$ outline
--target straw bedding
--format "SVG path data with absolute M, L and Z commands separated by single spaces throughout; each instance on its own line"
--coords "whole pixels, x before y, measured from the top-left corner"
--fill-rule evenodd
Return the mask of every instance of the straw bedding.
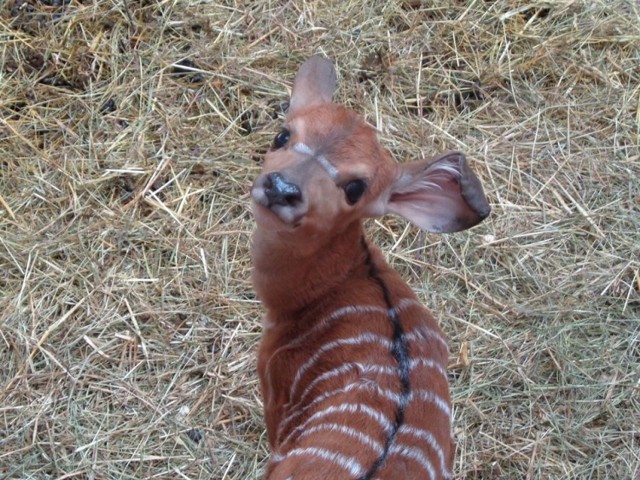
M 15 479 L 259 478 L 268 455 L 255 368 L 261 309 L 251 289 L 249 247 L 252 222 L 248 192 L 263 155 L 280 124 L 293 75 L 304 59 L 320 52 L 336 61 L 340 78 L 337 99 L 364 115 L 399 161 L 423 158 L 450 149 L 466 151 L 494 206 L 491 218 L 471 231 L 443 236 L 428 235 L 389 216 L 367 224 L 371 236 L 439 319 L 451 343 L 450 375 L 455 414 L 457 479 L 523 478 L 604 479 L 639 478 L 640 464 L 640 8 L 635 1 L 408 1 L 333 2 L 166 0 L 152 1 L 7 0 L 0 7 L 0 357 L 0 477 Z

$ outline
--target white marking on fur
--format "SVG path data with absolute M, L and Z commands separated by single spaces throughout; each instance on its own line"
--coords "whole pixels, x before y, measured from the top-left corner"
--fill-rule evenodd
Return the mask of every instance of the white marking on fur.
M 314 327 L 275 352 L 271 358 L 281 351 L 298 345 L 312 335 L 325 328 L 330 326 L 334 321 L 339 319 L 346 315 L 353 314 L 380 313 L 386 313 L 388 316 L 392 311 L 397 315 L 405 309 L 412 306 L 423 307 L 417 300 L 409 298 L 404 298 L 398 302 L 398 305 L 389 310 L 380 307 L 368 305 L 356 305 L 343 307 L 322 318 Z M 434 331 L 430 332 L 425 331 L 424 333 L 415 332 L 406 335 L 406 340 L 414 340 L 421 337 L 430 337 L 437 340 L 448 350 L 447 343 L 441 335 Z M 291 389 L 291 399 L 293 396 L 294 390 L 301 375 L 306 369 L 301 372 L 303 366 L 297 373 Z M 328 344 L 321 348 L 313 357 L 317 357 Z M 270 359 L 266 366 L 269 370 Z M 384 339 L 386 343 L 389 340 Z
M 290 389 L 290 394 L 289 398 L 293 398 L 299 382 L 306 371 L 314 365 L 320 358 L 323 354 L 330 350 L 347 345 L 360 345 L 370 343 L 374 343 L 388 350 L 391 348 L 391 341 L 381 335 L 373 334 L 368 332 L 357 336 L 332 341 L 325 344 L 320 348 L 298 369 L 295 376 Z
M 388 309 L 382 307 L 371 305 L 349 305 L 336 310 L 324 317 L 311 328 L 287 344 L 284 348 L 290 348 L 298 345 L 311 336 L 319 331 L 332 325 L 334 321 L 339 319 L 346 315 L 355 314 L 362 314 L 375 313 L 388 314 Z M 408 298 L 404 298 L 398 302 L 398 306 L 394 307 L 396 314 L 400 313 L 403 309 L 413 306 L 423 308 L 421 303 L 414 299 Z
M 441 377 L 443 377 L 446 382 L 447 380 L 447 374 L 445 368 L 441 364 L 437 362 L 432 359 L 428 358 L 418 357 L 420 358 L 414 358 L 410 360 L 410 366 L 411 370 L 412 370 L 420 366 L 428 368 L 433 369 L 439 373 Z
M 302 431 L 297 440 L 321 430 L 339 431 L 358 440 L 374 449 L 380 455 L 383 448 L 381 444 L 366 434 L 350 427 L 333 423 L 323 423 L 307 429 L 308 425 L 317 420 L 338 413 L 349 413 L 354 414 L 358 412 L 365 414 L 378 423 L 384 430 L 386 434 L 393 429 L 392 424 L 386 416 L 366 404 L 345 403 L 328 407 L 313 414 L 304 422 L 293 429 L 280 445 L 281 449 L 290 442 L 297 432 Z M 440 471 L 446 476 L 452 475 L 447 470 L 444 456 L 444 452 L 431 432 L 404 424 L 399 429 L 398 434 L 412 435 L 423 441 L 434 450 L 438 458 Z M 411 458 L 420 463 L 430 474 L 431 478 L 435 478 L 435 471 L 433 466 L 421 451 L 415 448 L 398 444 L 393 447 L 389 452 Z M 428 401 L 435 404 L 450 417 L 450 410 L 442 400 L 430 392 L 418 391 L 415 396 L 424 401 Z M 370 389 L 370 385 L 358 385 L 350 384 L 345 391 L 361 388 Z M 400 395 L 387 391 L 397 402 L 401 401 Z M 412 391 L 409 397 L 415 397 Z M 287 454 L 279 457 L 285 458 Z
M 449 351 L 447 342 L 441 333 L 428 327 L 426 324 L 422 327 L 415 328 L 409 331 L 405 331 L 405 339 L 409 341 L 430 338 L 435 340 L 443 346 L 447 355 Z M 390 309 L 397 315 L 405 309 L 413 306 L 424 310 L 424 307 L 421 303 L 414 299 L 408 298 L 404 298 L 398 302 L 397 306 Z
M 369 381 L 365 383 L 357 382 L 351 383 L 341 388 L 326 392 L 314 399 L 313 401 L 299 409 L 294 409 L 280 424 L 278 428 L 278 436 L 282 433 L 287 426 L 293 421 L 315 406 L 331 397 L 356 391 L 361 390 L 369 392 L 373 395 L 378 395 L 399 405 L 405 406 L 415 400 L 432 404 L 450 419 L 451 417 L 451 410 L 447 402 L 437 395 L 430 391 L 422 390 L 411 391 L 407 396 L 391 390 L 382 388 L 374 382 Z M 286 444 L 301 427 L 295 427 L 287 436 L 280 445 Z M 316 414 L 314 414 L 302 425 L 305 425 Z
M 297 142 L 293 147 L 294 151 L 301 154 L 310 156 L 314 158 L 324 169 L 327 173 L 334 181 L 338 179 L 339 175 L 338 169 L 332 164 L 329 161 L 325 156 L 321 155 L 316 155 L 315 151 L 305 144 L 301 142 Z
M 389 455 L 397 455 L 412 459 L 422 466 L 428 473 L 430 479 L 434 479 L 436 477 L 436 473 L 434 468 L 431 462 L 426 457 L 422 451 L 416 448 L 400 444 L 396 444 L 391 447 L 389 451 Z
M 347 315 L 356 314 L 361 314 L 376 313 L 387 314 L 388 310 L 382 307 L 371 305 L 349 305 L 340 308 L 332 312 L 317 322 L 311 329 L 307 330 L 299 336 L 278 349 L 271 358 L 281 351 L 295 347 L 301 344 L 310 337 L 322 330 L 331 326 L 336 321 Z M 413 306 L 423 308 L 421 303 L 414 299 L 408 298 L 404 298 L 398 302 L 398 306 L 394 307 L 396 314 L 400 313 L 403 309 Z M 267 365 L 267 370 L 269 367 L 270 359 Z
M 377 306 L 369 305 L 350 305 L 340 308 L 324 317 L 311 328 L 276 351 L 276 353 L 281 350 L 291 348 L 301 344 L 312 335 L 329 326 L 335 321 L 347 315 L 354 314 L 385 313 L 386 309 Z
M 301 142 L 298 142 L 293 146 L 293 150 L 298 153 L 305 155 L 312 156 L 314 155 L 314 151 L 307 145 Z
M 333 463 L 339 466 L 350 473 L 354 477 L 359 477 L 364 473 L 364 469 L 357 460 L 356 458 L 347 456 L 337 452 L 321 448 L 312 447 L 294 449 L 283 456 L 272 455 L 272 462 L 277 463 L 287 458 L 294 456 L 300 456 L 311 455 Z
M 278 437 L 296 419 L 315 406 L 331 397 L 359 390 L 370 392 L 374 395 L 385 398 L 397 404 L 404 404 L 416 400 L 433 404 L 450 418 L 452 412 L 446 401 L 429 391 L 414 391 L 404 396 L 394 391 L 382 388 L 372 379 L 360 378 L 358 382 L 352 383 L 344 387 L 323 393 L 304 406 L 304 401 L 319 382 L 346 373 L 353 368 L 359 369 L 360 373 L 393 374 L 397 373 L 397 368 L 379 365 L 368 365 L 357 362 L 349 362 L 323 373 L 310 381 L 292 410 L 290 401 L 285 407 L 285 411 L 292 412 L 278 425 Z M 363 319 L 366 313 L 397 314 L 409 307 L 424 308 L 416 299 L 404 298 L 398 302 L 397 306 L 387 310 L 381 307 L 370 305 L 351 305 L 339 308 L 321 319 L 310 329 L 276 352 L 301 345 L 313 335 L 321 333 L 336 321 L 348 315 L 354 315 L 356 320 Z M 360 345 L 368 343 L 375 343 L 387 350 L 392 346 L 389 338 L 368 332 L 357 336 L 328 342 L 322 346 L 299 368 L 294 377 L 290 392 L 290 399 L 294 400 L 296 391 L 304 374 L 318 362 L 323 354 L 337 347 L 348 345 Z M 437 341 L 447 353 L 449 347 L 440 333 L 425 326 L 410 329 L 405 335 L 406 341 L 417 341 L 421 343 L 425 340 Z M 410 368 L 424 367 L 433 369 L 446 380 L 446 371 L 438 362 L 426 357 L 419 357 L 410 359 Z M 318 418 L 318 414 L 327 415 L 335 411 L 330 408 L 313 413 L 304 423 L 291 430 L 281 444 L 281 448 L 293 439 L 296 434 L 310 422 Z M 385 416 L 376 411 L 377 416 L 388 422 Z M 370 412 L 376 412 L 369 407 Z
M 352 383 L 343 388 L 327 392 L 302 409 L 295 412 L 283 421 L 280 427 L 284 427 L 315 404 L 325 400 L 329 397 L 356 390 L 365 390 L 380 395 L 397 404 L 406 404 L 416 400 L 422 401 L 435 405 L 447 418 L 451 418 L 451 410 L 447 402 L 437 395 L 430 391 L 420 390 L 410 392 L 406 397 L 390 390 L 381 388 L 375 384 Z M 439 458 L 441 469 L 446 471 L 444 455 L 435 438 L 430 432 L 403 424 L 398 431 L 416 436 L 427 442 L 436 452 Z M 302 424 L 293 429 L 281 443 L 281 447 L 287 444 L 297 432 L 303 429 L 313 420 L 336 412 L 335 406 L 330 406 L 313 414 Z M 377 420 L 387 432 L 391 428 L 391 424 L 385 416 L 376 410 L 363 404 L 357 404 L 363 406 L 366 414 Z
M 410 400 L 419 400 L 424 402 L 433 404 L 449 418 L 451 417 L 451 409 L 448 403 L 439 396 L 431 391 L 427 390 L 413 390 L 410 394 Z
M 331 397 L 350 392 L 357 389 L 362 389 L 366 388 L 370 389 L 369 385 L 363 385 L 358 382 L 355 383 L 351 383 L 343 387 L 326 392 L 316 397 L 313 401 L 299 409 L 298 410 L 299 404 L 296 404 L 292 410 L 292 413 L 281 422 L 278 428 L 278 435 L 294 420 L 316 405 Z
M 398 435 L 404 434 L 413 436 L 425 442 L 436 454 L 438 458 L 440 470 L 445 476 L 451 472 L 447 472 L 446 461 L 444 456 L 444 452 L 434 435 L 429 431 L 419 428 L 411 426 L 405 423 L 398 429 Z
M 359 377 L 360 376 L 371 371 L 369 367 L 357 362 L 347 362 L 345 364 L 323 373 L 310 382 L 301 395 L 296 404 L 300 404 L 303 403 L 307 395 L 311 393 L 311 391 L 319 382 L 347 373 L 356 371 Z M 291 401 L 285 405 L 285 410 L 291 405 Z
M 271 400 L 271 396 L 273 392 L 271 377 L 271 369 L 270 367 L 272 359 L 282 352 L 296 347 L 301 344 L 310 337 L 320 331 L 329 326 L 335 321 L 347 315 L 354 314 L 381 313 L 385 313 L 387 310 L 380 307 L 369 305 L 350 305 L 338 309 L 323 318 L 318 322 L 311 329 L 307 330 L 296 338 L 276 350 L 271 356 L 267 362 L 266 366 L 268 386 L 267 391 L 269 394 L 268 404 Z
M 392 430 L 392 424 L 387 417 L 368 405 L 361 403 L 341 403 L 343 404 L 333 405 L 316 412 L 308 418 L 301 424 L 294 428 L 280 444 L 280 448 L 287 444 L 298 432 L 305 429 L 307 425 L 314 421 L 336 413 L 349 413 L 354 414 L 359 412 L 368 416 L 378 423 L 384 430 L 386 435 Z
M 363 373 L 394 374 L 398 372 L 396 367 L 385 367 L 378 365 L 365 365 L 355 362 L 350 362 L 337 367 L 324 373 L 312 380 L 305 389 L 296 403 L 292 405 L 295 389 L 304 372 L 314 364 L 322 354 L 331 349 L 344 344 L 359 344 L 361 339 L 379 342 L 386 348 L 390 348 L 391 343 L 388 339 L 368 333 L 359 336 L 327 343 L 298 370 L 290 395 L 290 401 L 285 406 L 285 411 L 293 412 L 279 424 L 278 430 L 279 434 L 295 419 L 314 406 L 332 396 L 360 389 L 376 390 L 379 395 L 398 403 L 401 399 L 399 394 L 389 390 L 382 389 L 371 380 L 366 384 L 355 383 L 321 394 L 308 404 L 303 406 L 304 400 L 318 382 L 348 372 L 349 368 L 358 368 Z M 411 369 L 421 366 L 434 369 L 446 380 L 446 370 L 434 360 L 420 357 L 411 359 L 410 364 Z M 431 336 L 442 341 L 446 348 L 446 342 L 434 332 L 422 332 L 416 336 L 420 339 L 425 336 Z M 434 403 L 440 407 L 447 404 L 441 399 L 430 398 L 424 400 Z M 408 335 L 407 338 L 415 340 L 415 335 Z M 406 302 L 404 307 L 416 302 Z M 409 401 L 413 398 L 410 396 L 403 401 Z
M 307 396 L 311 393 L 312 389 L 320 382 L 347 373 L 352 372 L 356 373 L 361 377 L 366 374 L 387 375 L 394 375 L 398 373 L 397 366 L 369 365 L 358 362 L 348 362 L 324 373 L 317 377 L 306 387 L 295 406 L 302 404 Z M 432 359 L 424 358 L 416 358 L 410 360 L 410 369 L 412 370 L 420 366 L 433 369 L 441 375 L 446 380 L 446 372 L 443 367 Z M 285 410 L 291 406 L 291 401 L 285 405 Z
M 370 381 L 365 383 L 358 382 L 349 384 L 347 386 L 327 392 L 313 400 L 313 401 L 299 410 L 295 410 L 293 413 L 283 420 L 280 431 L 290 423 L 293 419 L 298 417 L 313 406 L 325 400 L 330 397 L 358 390 L 364 390 L 385 398 L 399 405 L 406 405 L 415 400 L 432 404 L 439 410 L 449 418 L 451 418 L 451 410 L 447 402 L 439 396 L 428 390 L 413 390 L 407 396 L 389 389 L 382 388 L 376 383 Z
M 323 423 L 325 424 L 320 424 L 306 430 L 297 438 L 299 440 L 306 436 L 311 435 L 314 433 L 322 431 L 338 432 L 356 440 L 374 450 L 377 455 L 382 455 L 384 451 L 382 443 L 377 441 L 367 434 L 348 426 L 335 423 Z
M 429 339 L 434 340 L 442 346 L 447 356 L 449 351 L 447 343 L 441 334 L 433 330 L 424 328 L 419 328 L 409 332 L 405 334 L 405 340 L 410 341 L 428 340 Z
M 325 170 L 331 178 L 335 181 L 339 178 L 339 173 L 336 167 L 330 163 L 326 157 L 322 155 L 315 156 L 315 158 Z
M 304 343 L 304 341 L 328 328 L 336 321 L 348 315 L 352 315 L 356 316 L 355 320 L 363 319 L 362 315 L 373 313 L 378 313 L 390 315 L 392 311 L 397 315 L 406 309 L 411 307 L 415 307 L 423 310 L 424 308 L 420 302 L 412 298 L 403 298 L 398 302 L 397 306 L 389 310 L 384 308 L 372 305 L 350 305 L 337 309 L 321 319 L 311 328 L 274 352 L 267 362 L 266 367 L 268 385 L 266 389 L 267 395 L 267 403 L 271 402 L 273 392 L 271 374 L 272 376 L 271 362 L 278 354 L 289 349 L 294 348 Z M 424 340 L 430 338 L 435 340 L 441 344 L 444 348 L 445 356 L 448 356 L 448 344 L 438 332 L 425 328 L 407 333 L 405 337 L 408 340 Z
M 417 400 L 433 404 L 449 418 L 451 417 L 451 409 L 443 399 L 429 391 L 419 390 L 411 392 L 406 399 L 396 392 L 380 388 L 374 384 L 352 383 L 343 388 L 325 393 L 303 408 L 295 412 L 284 421 L 279 427 L 284 427 L 314 405 L 323 401 L 332 396 L 357 390 L 370 391 L 375 394 L 381 395 L 397 404 Z M 307 430 L 308 425 L 317 420 L 336 413 L 352 413 L 361 412 L 376 421 L 384 430 L 386 434 L 391 431 L 392 425 L 387 417 L 373 408 L 365 404 L 346 403 L 331 406 L 316 412 L 290 432 L 279 445 L 281 449 L 290 442 L 298 432 L 303 431 L 298 437 L 299 439 L 321 429 L 332 429 L 326 425 L 335 425 L 337 424 L 320 424 Z M 397 433 L 411 435 L 420 439 L 433 449 L 439 459 L 439 469 L 446 476 L 451 476 L 446 467 L 444 452 L 431 432 L 405 424 L 403 424 Z M 374 446 L 377 442 L 364 433 L 346 426 L 336 426 L 347 435 L 356 436 L 365 443 L 378 451 L 378 448 Z M 420 462 L 414 451 L 411 457 Z M 418 359 L 418 363 L 422 360 Z
M 401 298 L 403 299 L 399 300 L 397 306 L 393 308 L 395 308 L 399 313 L 399 311 L 412 306 L 424 309 L 424 307 L 422 303 L 421 303 L 417 300 L 413 298 Z

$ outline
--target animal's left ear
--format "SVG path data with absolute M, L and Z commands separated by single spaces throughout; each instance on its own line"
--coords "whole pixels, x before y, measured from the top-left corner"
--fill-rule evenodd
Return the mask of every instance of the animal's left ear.
M 457 151 L 442 155 L 433 161 L 419 161 L 399 165 L 399 173 L 391 189 L 386 205 L 386 212 L 400 215 L 419 227 L 430 232 L 443 233 L 460 231 L 473 227 L 489 215 L 490 209 L 479 180 L 468 166 L 465 156 Z
M 337 84 L 336 73 L 332 62 L 321 56 L 313 56 L 304 62 L 295 77 L 293 87 L 289 108 L 289 115 L 293 114 L 300 109 L 325 103 L 330 103 Z

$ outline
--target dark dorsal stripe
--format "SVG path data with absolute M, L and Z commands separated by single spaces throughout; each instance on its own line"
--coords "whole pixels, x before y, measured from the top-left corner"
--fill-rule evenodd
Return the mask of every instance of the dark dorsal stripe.
M 373 262 L 366 240 L 362 236 L 361 243 L 365 256 L 365 264 L 368 268 L 368 273 L 371 279 L 380 287 L 385 304 L 392 327 L 392 346 L 390 352 L 396 361 L 401 388 L 401 399 L 396 411 L 392 430 L 385 441 L 384 450 L 367 471 L 357 480 L 371 480 L 386 461 L 390 449 L 404 420 L 405 410 L 410 394 L 410 364 L 409 351 L 402 326 L 398 317 L 397 310 L 392 303 L 389 289 L 381 277 L 377 267 Z

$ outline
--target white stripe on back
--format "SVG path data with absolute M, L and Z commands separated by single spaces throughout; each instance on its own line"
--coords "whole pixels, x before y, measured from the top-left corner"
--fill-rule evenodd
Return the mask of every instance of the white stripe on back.
M 385 313 L 386 309 L 377 306 L 367 305 L 350 305 L 337 309 L 330 314 L 324 317 L 310 329 L 306 330 L 296 338 L 288 342 L 273 353 L 266 363 L 265 369 L 268 374 L 268 391 L 272 393 L 271 370 L 271 361 L 280 353 L 288 349 L 294 348 L 301 344 L 311 336 L 328 327 L 335 321 L 347 315 L 354 314 Z
M 320 375 L 310 382 L 301 395 L 293 409 L 303 403 L 305 399 L 311 392 L 314 387 L 320 382 L 355 370 L 358 375 L 361 376 L 369 373 L 373 373 L 379 375 L 393 375 L 398 373 L 398 368 L 393 366 L 372 365 L 368 365 L 358 362 L 347 362 Z M 410 369 L 412 370 L 420 366 L 433 369 L 447 382 L 447 377 L 446 370 L 437 362 L 428 358 L 419 357 L 410 360 Z M 291 406 L 291 401 L 284 406 L 286 412 Z
M 280 448 L 288 443 L 294 435 L 300 431 L 305 429 L 308 424 L 314 421 L 336 413 L 362 413 L 368 416 L 379 424 L 387 435 L 392 430 L 392 423 L 387 417 L 378 411 L 366 404 L 360 403 L 341 403 L 343 404 L 333 405 L 316 412 L 307 419 L 301 424 L 294 428 L 280 444 Z
M 386 308 L 370 305 L 347 305 L 349 306 L 342 307 L 334 311 L 330 314 L 324 317 L 311 328 L 305 331 L 299 336 L 290 341 L 284 346 L 281 349 L 291 348 L 301 344 L 308 338 L 319 331 L 331 325 L 334 321 L 339 319 L 346 315 L 355 314 L 379 313 L 383 314 L 387 312 Z M 278 349 L 274 354 L 278 352 Z
M 370 392 L 373 398 L 384 398 L 399 406 L 411 407 L 410 402 L 424 402 L 433 405 L 450 419 L 451 408 L 445 399 L 431 391 L 423 389 L 412 389 L 405 394 L 381 387 L 374 376 L 398 374 L 398 366 L 373 364 L 354 361 L 347 361 L 315 376 L 305 385 L 301 385 L 303 377 L 321 362 L 322 356 L 335 349 L 347 346 L 361 346 L 369 344 L 376 348 L 383 347 L 387 356 L 393 345 L 391 338 L 367 331 L 354 336 L 331 340 L 319 346 L 295 372 L 289 393 L 289 401 L 284 407 L 285 416 L 278 426 L 277 438 L 281 438 L 289 425 L 294 427 L 279 444 L 278 451 L 285 451 L 283 455 L 274 452 L 270 460 L 277 463 L 288 457 L 310 455 L 333 463 L 356 477 L 364 474 L 364 469 L 357 459 L 319 446 L 300 447 L 299 440 L 322 431 L 336 432 L 371 448 L 379 456 L 384 455 L 384 444 L 358 428 L 362 423 L 365 427 L 372 422 L 353 421 L 349 415 L 343 425 L 333 421 L 317 422 L 333 414 L 363 414 L 370 418 L 383 429 L 385 435 L 389 435 L 393 429 L 393 423 L 385 414 L 366 403 L 360 403 L 358 397 L 314 411 L 321 403 L 332 397 L 357 391 Z M 403 298 L 391 309 L 373 305 L 348 305 L 337 309 L 322 318 L 309 329 L 275 351 L 267 361 L 266 368 L 270 388 L 272 371 L 270 365 L 275 356 L 285 350 L 302 346 L 315 336 L 319 337 L 337 321 L 352 314 L 355 321 L 369 320 L 366 314 L 380 314 L 391 317 L 410 307 L 424 308 L 416 299 Z M 453 478 L 451 472 L 447 470 L 444 451 L 430 431 L 403 423 L 396 433 L 410 435 L 423 442 L 418 448 L 395 441 L 387 453 L 411 459 L 421 465 L 432 480 L 440 472 L 448 478 Z M 433 342 L 442 347 L 448 356 L 447 342 L 437 328 L 430 328 L 428 323 L 419 323 L 405 331 L 403 337 L 406 342 L 414 342 L 416 356 L 409 359 L 409 369 L 428 368 L 447 381 L 446 369 L 441 363 L 428 357 L 435 354 L 438 359 L 442 353 Z M 356 380 L 340 388 L 321 393 L 303 405 L 320 382 L 352 373 L 356 376 Z M 436 469 L 425 454 L 424 447 L 429 447 L 437 455 Z M 307 145 L 298 143 L 293 147 L 298 153 L 314 155 Z M 311 415 L 300 424 L 294 426 L 292 422 L 307 412 Z M 380 351 L 373 349 L 367 357 L 375 361 Z M 297 447 L 286 452 L 286 445 L 296 439 Z M 296 402 L 292 405 L 298 389 L 305 386 Z M 325 158 L 321 157 L 330 167 L 336 169 Z M 365 402 L 369 397 L 361 396 Z M 312 437 L 307 443 L 316 441 Z M 421 318 L 423 312 L 416 312 Z
M 435 341 L 441 345 L 448 356 L 449 349 L 446 341 L 440 333 L 430 329 L 421 328 L 417 330 L 415 329 L 408 333 L 405 333 L 405 340 L 409 341 L 413 341 L 426 340 L 430 339 Z
M 306 448 L 297 448 L 292 450 L 283 456 L 272 454 L 271 462 L 277 463 L 287 458 L 294 456 L 298 456 L 311 455 L 331 462 L 346 470 L 354 477 L 360 477 L 364 472 L 364 468 L 360 464 L 356 458 L 347 456 L 340 453 L 321 448 L 313 447 L 308 447 Z
M 296 403 L 296 405 L 303 403 L 307 395 L 309 395 L 314 387 L 320 382 L 355 370 L 359 376 L 366 373 L 366 367 L 362 364 L 358 362 L 348 362 L 326 372 L 325 372 L 311 381 L 307 386 Z M 291 401 L 284 406 L 286 411 L 291 405 Z
M 324 353 L 335 348 L 348 345 L 360 345 L 370 343 L 374 343 L 379 345 L 386 349 L 390 349 L 392 344 L 390 340 L 380 335 L 367 332 L 356 336 L 332 341 L 325 344 L 316 351 L 297 371 L 291 386 L 289 398 L 294 398 L 294 395 L 299 382 L 305 372 L 315 364 Z
M 334 423 L 323 423 L 310 428 L 301 433 L 298 439 L 299 439 L 317 432 L 323 431 L 338 432 L 356 440 L 374 450 L 377 455 L 382 455 L 384 448 L 382 444 L 374 439 L 369 435 L 360 431 L 345 425 Z
M 301 344 L 309 337 L 330 326 L 337 320 L 346 315 L 355 314 L 364 314 L 373 313 L 388 314 L 388 309 L 379 306 L 371 305 L 349 305 L 340 308 L 321 318 L 312 328 L 305 330 L 302 334 L 274 352 L 272 358 L 281 350 L 291 348 Z M 423 308 L 422 304 L 416 300 L 411 298 L 404 298 L 399 301 L 397 306 L 392 309 L 398 314 L 406 308 L 413 306 Z
M 425 402 L 434 404 L 437 408 L 443 412 L 447 417 L 451 418 L 451 410 L 449 404 L 443 399 L 438 395 L 431 391 L 427 390 L 412 390 L 410 394 L 410 400 L 419 400 Z
M 389 450 L 389 455 L 397 455 L 413 459 L 415 461 L 421 465 L 428 473 L 430 479 L 434 479 L 436 477 L 436 473 L 434 468 L 432 464 L 424 454 L 422 451 L 416 448 L 395 443 Z
M 446 461 L 444 457 L 444 452 L 436 439 L 432 433 L 426 430 L 408 425 L 405 423 L 398 429 L 398 435 L 404 434 L 413 436 L 425 442 L 435 452 L 438 457 L 440 470 L 443 474 L 447 475 Z
M 278 427 L 278 436 L 294 420 L 302 415 L 309 409 L 333 396 L 347 393 L 358 390 L 364 390 L 383 397 L 397 404 L 407 404 L 416 399 L 425 402 L 433 404 L 449 418 L 451 417 L 451 410 L 448 404 L 444 399 L 430 391 L 426 390 L 412 390 L 408 396 L 402 396 L 401 394 L 391 390 L 382 388 L 377 384 L 371 381 L 364 383 L 357 381 L 346 385 L 346 386 L 323 393 L 306 405 L 302 406 L 298 402 L 294 407 L 291 413 L 281 421 Z M 289 433 L 287 440 L 291 435 Z
M 429 358 L 419 357 L 417 358 L 412 358 L 410 361 L 410 366 L 411 370 L 415 369 L 416 367 L 421 366 L 428 368 L 433 369 L 447 382 L 447 375 L 446 370 L 440 363 Z
M 394 391 L 382 389 L 376 384 L 371 382 L 363 383 L 359 381 L 350 383 L 343 387 L 326 392 L 325 392 L 317 397 L 311 402 L 298 410 L 294 408 L 292 413 L 281 422 L 278 431 L 279 435 L 294 419 L 299 417 L 309 409 L 333 396 L 348 393 L 357 390 L 364 390 L 373 393 L 378 393 L 396 403 L 398 403 L 400 395 Z M 299 406 L 297 403 L 295 407 Z

